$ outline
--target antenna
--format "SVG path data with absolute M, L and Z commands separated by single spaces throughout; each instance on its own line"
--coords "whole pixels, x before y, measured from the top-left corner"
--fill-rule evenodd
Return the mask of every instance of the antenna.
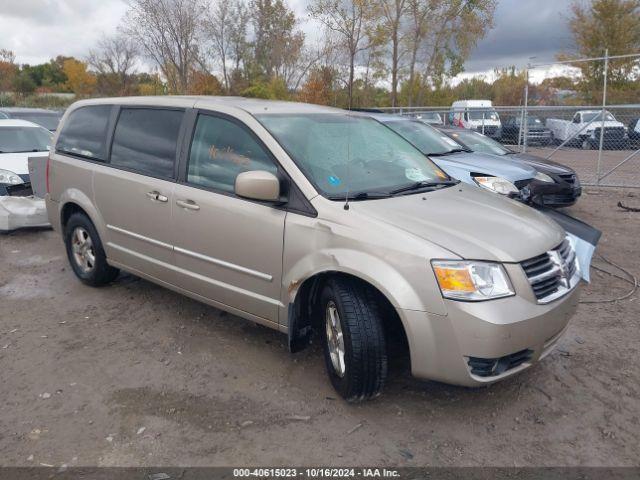
M 351 115 L 350 112 L 347 116 L 347 161 L 346 182 L 347 182 L 345 199 L 344 210 L 349 210 L 349 201 L 350 179 L 350 170 L 351 156 L 350 151 L 351 129 Z

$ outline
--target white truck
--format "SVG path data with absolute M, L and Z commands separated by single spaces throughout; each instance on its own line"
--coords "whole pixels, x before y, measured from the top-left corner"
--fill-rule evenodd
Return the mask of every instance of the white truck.
M 600 138 L 600 133 L 603 125 L 602 110 L 585 110 L 576 112 L 572 120 L 552 119 L 547 119 L 546 123 L 546 127 L 551 131 L 552 139 L 556 143 L 566 142 L 587 149 L 599 148 Z M 610 112 L 605 111 L 604 118 L 604 131 L 603 146 L 606 148 L 625 148 L 628 138 L 627 129 L 622 123 L 618 122 Z
M 453 102 L 449 115 L 449 123 L 452 125 L 473 130 L 486 135 L 495 139 L 500 139 L 502 135 L 502 126 L 499 115 L 493 106 L 491 100 L 463 100 Z

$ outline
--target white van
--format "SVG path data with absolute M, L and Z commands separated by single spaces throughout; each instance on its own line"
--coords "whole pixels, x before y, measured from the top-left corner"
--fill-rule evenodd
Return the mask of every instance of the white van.
M 496 139 L 500 139 L 502 126 L 499 115 L 494 108 L 490 100 L 465 100 L 461 101 L 455 101 L 452 105 L 449 115 L 449 124 L 468 129 L 474 130 Z

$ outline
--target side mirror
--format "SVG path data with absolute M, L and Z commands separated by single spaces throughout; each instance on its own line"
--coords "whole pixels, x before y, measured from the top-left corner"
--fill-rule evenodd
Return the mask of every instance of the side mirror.
M 280 181 L 275 175 L 269 172 L 260 170 L 254 170 L 241 173 L 236 177 L 235 184 L 235 192 L 238 196 L 250 199 L 265 201 L 276 201 L 280 200 Z

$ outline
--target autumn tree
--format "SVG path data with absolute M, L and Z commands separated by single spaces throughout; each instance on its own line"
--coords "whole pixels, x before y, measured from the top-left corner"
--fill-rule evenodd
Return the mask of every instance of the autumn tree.
M 515 106 L 524 104 L 524 93 L 526 82 L 526 71 L 517 71 L 513 65 L 512 67 L 495 71 L 496 77 L 492 85 L 493 93 L 492 99 L 495 105 L 508 105 Z
M 120 33 L 110 36 L 103 36 L 98 42 L 95 48 L 90 51 L 87 59 L 88 63 L 99 75 L 102 84 L 100 89 L 102 94 L 113 94 L 126 95 L 131 93 L 136 60 L 138 56 L 138 46 L 127 36 Z
M 336 74 L 335 69 L 327 66 L 313 68 L 308 75 L 298 94 L 299 100 L 303 102 L 323 105 L 327 105 L 331 104 Z
M 195 95 L 219 95 L 223 93 L 223 86 L 216 76 L 208 72 L 200 70 L 197 70 L 191 74 L 191 85 L 188 93 Z
M 63 70 L 67 78 L 66 85 L 69 90 L 79 96 L 85 96 L 91 94 L 94 90 L 96 83 L 96 78 L 94 74 L 88 71 L 87 64 L 78 60 L 70 58 L 64 61 L 63 66 Z
M 130 9 L 127 13 L 123 27 L 123 32 L 136 43 L 144 54 L 156 64 L 167 81 L 170 92 L 180 94 L 188 92 L 191 73 L 197 70 L 203 61 L 200 46 L 202 27 L 202 20 L 205 16 L 205 6 L 203 0 L 129 0 Z
M 8 91 L 12 89 L 14 85 L 15 78 L 18 72 L 18 67 L 15 62 L 15 56 L 13 52 L 8 50 L 0 49 L 0 93 L 4 91 Z
M 640 0 L 593 0 L 588 4 L 577 2 L 573 3 L 569 23 L 575 49 L 572 53 L 563 55 L 562 58 L 589 58 L 603 56 L 607 48 L 610 55 L 622 55 L 637 52 L 640 44 Z M 640 87 L 638 87 L 640 62 L 637 57 L 633 58 L 610 60 L 608 73 L 612 98 L 622 101 L 640 101 Z M 582 76 L 580 87 L 586 101 L 593 102 L 601 99 L 604 73 L 604 62 L 584 62 L 575 65 L 581 70 Z
M 237 10 L 235 7 L 236 2 L 232 2 L 224 0 L 217 0 L 209 6 L 208 13 L 204 23 L 204 32 L 205 36 L 210 43 L 212 52 L 217 64 L 221 67 L 225 91 L 229 91 L 230 83 L 228 68 L 228 62 L 232 54 L 234 30 L 234 27 L 240 19 L 234 17 Z
M 299 63 L 304 54 L 304 35 L 298 27 L 298 21 L 293 11 L 281 0 L 252 0 L 250 6 L 254 37 L 253 46 L 254 53 L 253 58 L 258 71 L 268 79 L 279 78 L 288 83 L 300 67 Z

